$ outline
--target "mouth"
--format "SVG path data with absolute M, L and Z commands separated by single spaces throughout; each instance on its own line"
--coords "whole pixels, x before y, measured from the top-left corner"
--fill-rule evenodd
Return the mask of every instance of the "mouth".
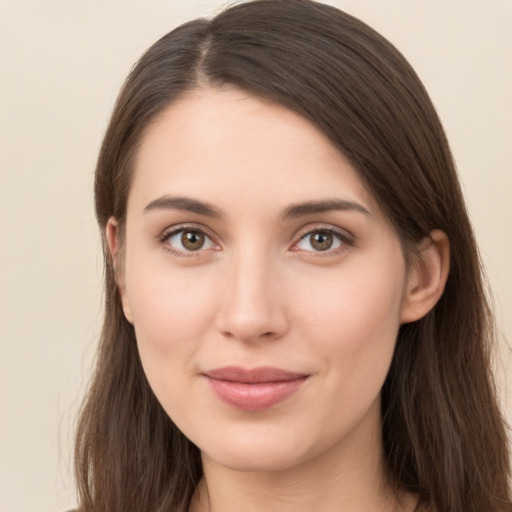
M 308 378 L 308 374 L 292 372 L 272 367 L 260 367 L 252 369 L 246 369 L 230 366 L 208 371 L 203 373 L 215 395 L 230 406 L 246 411 L 263 411 L 285 400 L 297 391 Z

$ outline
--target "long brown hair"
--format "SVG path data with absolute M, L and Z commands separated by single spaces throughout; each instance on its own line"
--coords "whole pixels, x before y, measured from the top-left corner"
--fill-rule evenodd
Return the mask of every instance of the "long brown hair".
M 97 164 L 95 190 L 96 211 L 103 238 L 108 219 L 114 215 L 123 226 L 135 155 L 145 129 L 171 103 L 190 89 L 229 84 L 288 107 L 313 123 L 347 156 L 401 238 L 406 255 L 435 228 L 445 231 L 451 243 L 451 269 L 444 294 L 432 311 L 419 321 L 401 326 L 391 367 L 382 391 L 382 416 L 384 449 L 389 479 L 398 488 L 419 494 L 421 505 L 438 512 L 495 512 L 512 510 L 509 483 L 509 465 L 506 427 L 498 406 L 490 368 L 490 352 L 494 339 L 491 313 L 486 300 L 480 261 L 450 151 L 440 122 L 422 84 L 402 55 L 386 40 L 362 22 L 334 8 L 307 0 L 259 0 L 231 7 L 210 20 L 201 19 L 184 24 L 157 41 L 141 58 L 123 86 L 106 133 Z M 133 327 L 124 318 L 116 286 L 115 272 L 105 244 L 105 317 L 94 377 L 80 416 L 76 445 L 76 470 L 81 512 L 132 512 L 185 511 L 202 473 L 199 450 L 187 440 L 161 408 L 147 382 L 139 358 Z

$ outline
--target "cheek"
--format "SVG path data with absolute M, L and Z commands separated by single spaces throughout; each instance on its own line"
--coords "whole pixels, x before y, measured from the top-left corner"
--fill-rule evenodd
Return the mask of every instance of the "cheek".
M 307 319 L 309 324 L 320 333 L 329 331 L 331 339 L 339 338 L 347 343 L 357 345 L 365 340 L 383 337 L 390 331 L 397 331 L 399 326 L 404 276 L 401 268 L 379 268 L 364 264 L 348 266 L 340 273 L 333 272 L 332 275 L 326 275 L 321 280 L 314 276 L 310 278 L 310 282 L 299 282 L 298 286 L 301 290 L 297 289 L 293 296 L 297 297 L 301 311 L 297 317 Z M 306 295 L 303 290 L 309 290 Z
M 130 298 L 138 349 L 145 375 L 156 397 L 169 416 L 178 424 L 190 415 L 190 393 L 195 381 L 197 372 L 197 354 L 200 352 L 212 323 L 212 302 L 208 287 L 204 281 L 180 277 L 180 274 L 151 273 L 141 274 L 126 284 Z
M 372 402 L 380 390 L 390 365 L 400 324 L 403 276 L 402 269 L 379 269 L 372 272 L 370 266 L 348 268 L 346 274 L 325 281 L 322 286 L 308 287 L 312 291 L 301 302 L 302 331 L 307 333 L 307 337 L 315 348 L 322 356 L 328 378 L 328 384 L 333 393 L 341 393 L 345 404 L 350 405 L 363 398 Z
M 133 319 L 140 356 L 149 381 L 157 393 L 159 387 L 168 386 L 170 377 L 193 374 L 194 369 L 194 355 L 202 344 L 213 323 L 215 304 L 212 288 L 216 285 L 197 272 L 176 271 L 164 264 L 138 264 L 138 258 L 134 257 L 131 262 L 127 259 L 126 291 Z

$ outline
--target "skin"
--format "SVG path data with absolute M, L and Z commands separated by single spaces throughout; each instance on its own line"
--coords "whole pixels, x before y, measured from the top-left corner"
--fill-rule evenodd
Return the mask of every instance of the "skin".
M 386 511 L 414 509 L 414 497 L 405 494 L 400 505 L 386 483 L 381 454 L 380 391 L 391 362 L 399 325 L 423 316 L 441 295 L 448 270 L 448 242 L 442 232 L 434 232 L 423 248 L 422 257 L 407 272 L 400 241 L 349 163 L 313 125 L 291 111 L 232 88 L 208 89 L 195 90 L 167 108 L 147 130 L 137 156 L 134 178 L 129 195 L 122 261 L 116 219 L 108 221 L 107 237 L 119 274 L 119 286 L 127 319 L 134 325 L 143 366 L 153 391 L 167 413 L 190 440 L 201 449 L 205 476 L 192 501 L 190 511 Z M 211 391 L 203 372 L 230 365 L 246 368 L 272 366 L 309 376 L 289 398 L 263 411 L 244 411 L 223 402 Z M 285 216 L 293 205 L 337 199 L 348 208 Z M 214 211 L 190 211 L 190 203 L 170 203 L 169 197 L 189 198 L 210 205 Z M 182 230 L 205 232 L 204 245 L 193 235 L 194 251 L 182 246 Z M 319 251 L 313 235 L 332 238 L 332 247 Z

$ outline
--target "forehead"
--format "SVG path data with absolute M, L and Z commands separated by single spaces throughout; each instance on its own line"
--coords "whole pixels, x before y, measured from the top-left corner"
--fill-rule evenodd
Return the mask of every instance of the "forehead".
M 320 130 L 303 117 L 280 105 L 263 100 L 238 89 L 224 87 L 220 89 L 200 89 L 192 91 L 165 109 L 147 130 L 142 140 L 135 162 L 135 173 L 128 203 L 136 201 L 140 206 L 163 194 L 191 196 L 217 203 L 228 202 L 241 197 L 249 201 L 263 201 L 270 208 L 288 203 L 334 196 L 349 199 L 356 199 L 369 207 L 375 207 L 373 199 L 363 185 L 356 171 Z

